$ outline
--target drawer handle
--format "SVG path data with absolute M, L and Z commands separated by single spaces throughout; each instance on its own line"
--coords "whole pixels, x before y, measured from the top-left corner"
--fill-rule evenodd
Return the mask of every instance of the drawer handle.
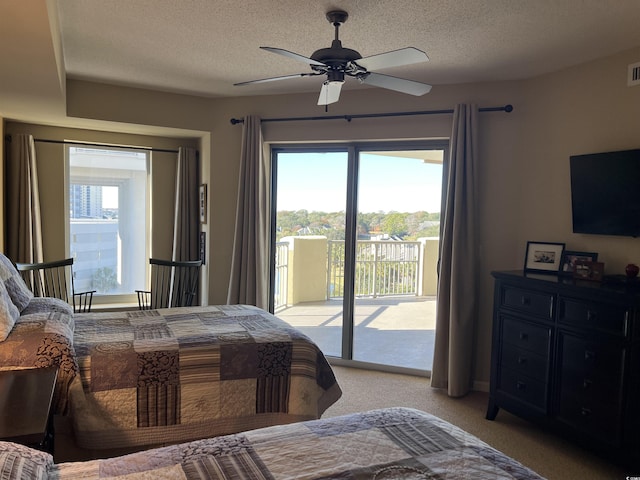
M 525 357 L 518 357 L 517 362 L 519 365 L 523 365 L 527 364 L 527 358 Z
M 597 312 L 589 310 L 588 309 L 587 315 L 587 319 L 589 322 L 593 322 L 597 320 L 598 314 L 597 316 Z
M 529 297 L 523 296 L 521 298 L 521 305 L 527 307 L 531 305 L 531 300 Z
M 526 389 L 526 383 L 521 381 L 517 381 L 516 384 L 516 389 L 520 391 L 525 391 Z
M 583 417 L 587 417 L 591 415 L 592 412 L 591 409 L 584 407 L 582 407 L 580 412 Z
M 584 357 L 584 358 L 586 361 L 590 361 L 594 360 L 596 356 L 595 352 L 589 350 L 585 350 Z
M 529 337 L 527 332 L 520 332 L 519 335 L 519 339 L 523 341 L 527 341 Z

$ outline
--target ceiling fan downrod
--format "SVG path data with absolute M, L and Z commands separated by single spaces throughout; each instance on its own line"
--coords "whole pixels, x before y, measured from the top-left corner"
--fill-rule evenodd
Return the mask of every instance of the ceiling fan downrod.
M 333 10 L 335 11 L 330 11 L 326 13 L 326 17 L 329 22 L 335 27 L 335 33 L 334 44 L 342 45 L 339 39 L 339 27 L 346 21 L 348 17 L 348 13 L 346 11 L 338 10 Z

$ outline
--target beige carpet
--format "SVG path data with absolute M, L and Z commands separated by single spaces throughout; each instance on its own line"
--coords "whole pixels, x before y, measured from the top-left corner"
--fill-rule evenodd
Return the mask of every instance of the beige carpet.
M 640 472 L 628 472 L 569 442 L 501 409 L 495 421 L 487 421 L 485 417 L 488 394 L 481 392 L 474 392 L 460 399 L 452 399 L 442 392 L 431 388 L 427 378 L 334 366 L 335 373 L 343 392 L 342 398 L 325 412 L 323 418 L 372 409 L 394 406 L 405 406 L 428 412 L 448 421 L 475 435 L 495 448 L 502 451 L 550 480 L 563 480 L 567 479 L 594 480 L 625 479 L 626 475 L 640 474 Z
M 338 366 L 333 366 L 334 370 L 344 395 L 324 413 L 323 418 L 362 411 L 393 406 L 402 406 L 414 408 L 431 413 L 460 427 L 507 454 L 550 480 L 622 480 L 628 475 L 640 475 L 640 472 L 626 472 L 589 452 L 503 410 L 499 412 L 495 421 L 487 421 L 485 417 L 488 395 L 481 392 L 474 392 L 460 399 L 452 399 L 442 392 L 429 387 L 429 378 L 395 374 Z M 56 417 L 56 462 L 75 461 L 123 454 L 133 450 L 111 451 L 92 451 L 80 449 L 75 445 L 70 424 L 61 417 Z

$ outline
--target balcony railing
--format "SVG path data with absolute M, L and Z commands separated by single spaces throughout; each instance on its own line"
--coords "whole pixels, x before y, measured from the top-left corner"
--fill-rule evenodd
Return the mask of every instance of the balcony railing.
M 437 238 L 411 242 L 397 241 L 358 241 L 356 245 L 354 292 L 356 297 L 374 297 L 408 295 L 418 296 L 434 294 L 435 276 L 435 255 L 437 255 Z M 330 241 L 323 237 L 301 237 L 286 237 L 276 244 L 276 262 L 274 303 L 275 309 L 302 302 L 327 300 L 334 298 L 341 298 L 344 294 L 345 249 L 344 241 Z
M 420 260 L 420 242 L 386 241 L 358 241 L 356 244 L 354 293 L 356 297 L 374 297 L 393 295 L 417 295 Z M 327 298 L 338 298 L 344 295 L 344 267 L 345 249 L 343 241 L 328 241 L 328 283 Z
M 276 310 L 287 305 L 288 287 L 288 266 L 289 246 L 289 242 L 276 242 L 276 249 L 275 275 L 274 288 L 274 307 Z

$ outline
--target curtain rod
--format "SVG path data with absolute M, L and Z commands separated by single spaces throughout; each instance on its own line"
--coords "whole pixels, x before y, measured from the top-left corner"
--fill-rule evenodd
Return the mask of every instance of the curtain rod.
M 150 147 L 136 147 L 120 145 L 102 144 L 83 142 L 70 141 L 58 140 L 44 139 L 34 138 L 34 142 L 46 143 L 63 144 L 83 146 L 105 148 L 116 148 L 132 150 L 141 150 L 154 152 L 171 153 L 179 153 L 178 150 L 166 149 L 162 149 Z M 5 140 L 11 141 L 11 135 L 6 135 Z
M 346 115 L 324 116 L 302 117 L 265 118 L 260 122 L 276 122 L 297 121 L 320 120 L 328 120 L 343 119 L 349 122 L 353 119 L 364 118 L 420 115 L 451 114 L 455 111 L 452 109 L 445 110 L 435 110 L 425 111 L 405 112 L 381 113 Z M 503 111 L 508 113 L 513 111 L 513 107 L 510 103 L 506 105 L 498 107 L 489 107 L 479 108 L 479 112 L 488 112 Z M 232 117 L 229 122 L 234 125 L 244 122 L 244 118 L 237 119 Z

